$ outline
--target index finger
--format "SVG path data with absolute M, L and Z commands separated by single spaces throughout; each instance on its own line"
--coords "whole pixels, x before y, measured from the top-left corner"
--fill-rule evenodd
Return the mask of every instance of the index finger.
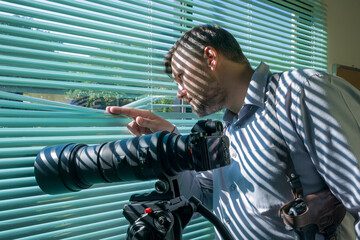
M 125 116 L 132 118 L 136 118 L 137 116 L 148 117 L 148 116 L 150 112 L 146 110 L 138 109 L 134 108 L 118 107 L 114 106 L 110 106 L 109 108 L 108 106 L 106 110 L 110 113 L 115 114 L 127 115 Z

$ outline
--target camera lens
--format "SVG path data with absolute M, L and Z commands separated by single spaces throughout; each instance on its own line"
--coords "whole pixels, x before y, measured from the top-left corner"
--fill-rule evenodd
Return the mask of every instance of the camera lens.
M 189 170 L 203 171 L 220 167 L 230 163 L 228 151 L 229 142 L 227 137 L 221 136 L 222 126 L 220 122 L 213 123 L 209 120 L 201 120 L 193 127 L 191 135 L 178 135 L 164 131 L 142 136 L 90 146 L 83 144 L 66 144 L 46 147 L 39 152 L 34 164 L 35 177 L 39 186 L 45 193 L 52 194 L 65 193 L 71 191 L 78 191 L 88 188 L 96 183 L 114 182 L 134 180 L 144 180 L 160 178 L 167 176 L 174 176 L 182 171 Z
M 159 178 L 163 173 L 172 176 L 181 171 L 193 169 L 193 165 L 191 155 L 189 148 L 189 137 L 173 134 L 166 132 L 156 132 L 158 133 L 127 139 L 121 140 L 93 146 L 89 146 L 82 144 L 74 144 L 60 145 L 47 147 L 40 151 L 35 162 L 35 174 L 37 183 L 44 192 L 50 194 L 56 194 L 85 189 L 96 183 L 126 181 L 138 179 L 143 180 Z

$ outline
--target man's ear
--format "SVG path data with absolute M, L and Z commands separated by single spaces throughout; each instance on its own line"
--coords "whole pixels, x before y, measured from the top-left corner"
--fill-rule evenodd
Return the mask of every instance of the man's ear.
M 206 60 L 208 66 L 213 72 L 216 69 L 218 58 L 217 52 L 213 47 L 209 46 L 206 46 L 204 50 L 204 56 Z

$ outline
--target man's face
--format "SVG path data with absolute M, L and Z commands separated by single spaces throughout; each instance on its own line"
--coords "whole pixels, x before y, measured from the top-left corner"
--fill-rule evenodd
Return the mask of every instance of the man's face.
M 201 55 L 201 56 L 191 50 L 182 48 L 178 48 L 173 55 L 171 63 L 173 78 L 178 85 L 178 92 L 177 96 L 190 104 L 195 114 L 201 117 L 214 113 L 223 108 L 225 103 L 225 96 L 226 96 L 224 88 L 220 85 L 215 73 L 211 69 L 208 65 L 207 62 L 206 56 Z

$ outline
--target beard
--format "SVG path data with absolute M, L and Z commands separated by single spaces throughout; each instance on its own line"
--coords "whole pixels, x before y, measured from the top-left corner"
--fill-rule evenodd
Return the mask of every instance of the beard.
M 198 94 L 196 97 L 192 98 L 191 105 L 194 115 L 195 113 L 198 117 L 202 117 L 215 113 L 223 108 L 224 108 L 226 100 L 226 95 L 224 90 L 220 88 L 215 88 L 211 90 L 208 90 L 206 94 L 202 95 L 203 94 Z

